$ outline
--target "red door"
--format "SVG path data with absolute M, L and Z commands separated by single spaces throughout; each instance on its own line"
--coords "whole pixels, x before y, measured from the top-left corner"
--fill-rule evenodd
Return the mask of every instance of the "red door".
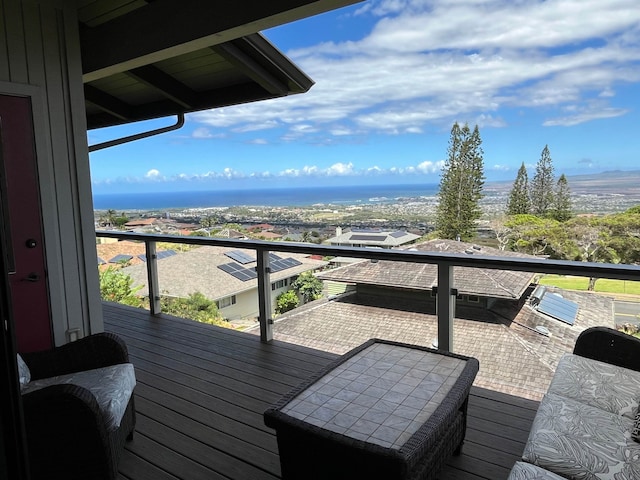
M 9 268 L 9 283 L 18 352 L 24 352 L 42 350 L 53 346 L 42 229 L 42 222 L 38 184 L 34 134 L 30 99 L 26 97 L 0 95 L 0 187 L 5 216 L 4 229 L 9 242 L 9 250 L 7 257 Z

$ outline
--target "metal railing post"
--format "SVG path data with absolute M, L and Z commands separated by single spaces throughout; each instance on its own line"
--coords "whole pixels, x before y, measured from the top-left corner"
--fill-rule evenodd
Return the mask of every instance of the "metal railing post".
M 157 315 L 161 313 L 160 294 L 158 276 L 157 258 L 156 249 L 156 241 L 145 241 L 147 275 L 148 279 L 148 286 L 150 310 L 152 315 Z
M 256 252 L 257 262 L 258 298 L 259 313 L 260 335 L 261 341 L 268 342 L 273 339 L 273 326 L 271 298 L 270 265 L 269 250 L 258 249 Z
M 453 287 L 453 264 L 445 262 L 438 262 L 438 282 L 436 304 L 436 308 L 438 328 L 438 348 L 442 350 L 449 351 L 453 351 L 453 320 L 455 313 L 455 305 L 457 293 Z

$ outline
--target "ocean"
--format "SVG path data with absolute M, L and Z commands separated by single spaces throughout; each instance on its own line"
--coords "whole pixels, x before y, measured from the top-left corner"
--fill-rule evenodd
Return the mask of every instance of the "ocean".
M 263 206 L 298 207 L 325 204 L 343 205 L 394 202 L 400 199 L 423 197 L 432 197 L 438 193 L 438 184 L 406 185 L 374 185 L 293 188 L 279 188 L 230 190 L 145 193 L 93 194 L 94 210 L 156 210 L 239 206 Z

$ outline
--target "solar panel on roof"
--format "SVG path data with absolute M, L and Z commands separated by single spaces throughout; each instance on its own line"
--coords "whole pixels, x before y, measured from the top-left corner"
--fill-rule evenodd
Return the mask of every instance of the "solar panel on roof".
M 364 241 L 384 241 L 386 237 L 387 236 L 381 235 L 361 235 L 355 234 L 357 235 L 351 235 L 350 240 L 355 241 L 353 240 Z
M 572 325 L 574 324 L 578 311 L 578 304 L 564 298 L 559 295 L 551 293 L 547 293 L 542 298 L 537 308 L 537 310 L 565 323 Z
M 129 261 L 134 257 L 131 255 L 124 254 L 120 254 L 115 256 L 109 260 L 110 263 L 114 263 L 125 262 Z
M 257 260 L 250 255 L 242 251 L 238 250 L 233 250 L 225 253 L 226 256 L 244 265 L 248 263 L 254 262 Z
M 165 250 L 161 251 L 156 252 L 156 259 L 158 260 L 172 256 L 177 254 L 174 250 Z M 140 254 L 136 256 L 145 263 L 147 260 L 146 254 Z
M 358 228 L 356 229 L 352 229 L 352 232 L 365 233 L 380 233 L 382 230 L 379 228 Z
M 273 273 L 291 268 L 298 265 L 301 265 L 301 262 L 295 259 L 290 257 L 278 260 L 270 262 L 271 273 Z
M 409 234 L 406 232 L 401 231 L 391 232 L 390 236 L 394 238 L 400 238 L 407 235 Z
M 98 264 L 101 265 L 108 263 L 106 262 L 100 257 L 98 257 L 97 260 L 98 260 Z
M 228 273 L 232 273 L 244 269 L 244 267 L 242 267 L 233 263 L 228 263 L 226 264 L 218 265 L 218 268 Z
M 270 261 L 275 261 L 283 259 L 279 256 L 275 254 L 270 252 L 269 255 Z
M 232 263 L 228 263 L 226 264 L 218 265 L 218 269 L 219 268 L 229 274 L 242 281 L 247 281 L 257 277 L 257 272 L 252 268 L 246 268 L 236 264 Z

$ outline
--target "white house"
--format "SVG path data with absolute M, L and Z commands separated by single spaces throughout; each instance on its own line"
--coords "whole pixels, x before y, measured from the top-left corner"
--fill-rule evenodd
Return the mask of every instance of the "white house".
M 378 228 L 357 229 L 353 229 L 343 232 L 342 228 L 336 227 L 336 236 L 327 240 L 326 243 L 337 246 L 367 247 L 392 248 L 409 244 L 421 237 L 421 236 L 404 231 L 389 231 Z
M 161 295 L 185 298 L 196 292 L 200 292 L 210 299 L 216 301 L 222 315 L 230 321 L 258 317 L 258 290 L 255 252 L 251 250 L 232 249 L 223 247 L 204 246 L 162 259 L 158 261 L 158 273 Z M 303 272 L 316 270 L 326 266 L 328 262 L 311 258 L 303 254 L 285 254 L 271 253 L 270 265 L 271 271 L 271 303 L 274 307 L 277 296 L 290 289 L 293 281 Z M 142 295 L 148 295 L 146 266 L 141 264 L 123 268 L 122 272 L 130 276 L 136 285 L 145 285 L 138 293 Z

